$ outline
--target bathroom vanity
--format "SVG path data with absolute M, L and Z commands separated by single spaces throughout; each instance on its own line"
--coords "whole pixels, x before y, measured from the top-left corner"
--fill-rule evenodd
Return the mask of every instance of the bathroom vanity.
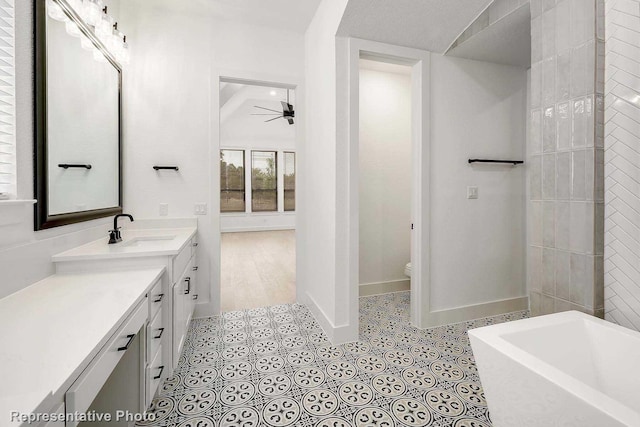
M 176 219 L 172 220 L 141 220 L 123 231 L 123 241 L 109 246 L 107 237 L 53 256 L 57 273 L 0 301 L 0 335 L 13 344 L 0 347 L 0 375 L 5 386 L 0 394 L 0 412 L 5 413 L 83 413 L 89 410 L 113 411 L 121 409 L 140 414 L 148 407 L 163 379 L 170 375 L 177 364 L 198 297 L 196 289 L 197 219 Z M 54 422 L 37 422 L 28 425 L 75 427 L 79 422 L 67 420 Z M 19 420 L 9 425 L 22 425 Z M 129 425 L 125 422 L 108 425 Z

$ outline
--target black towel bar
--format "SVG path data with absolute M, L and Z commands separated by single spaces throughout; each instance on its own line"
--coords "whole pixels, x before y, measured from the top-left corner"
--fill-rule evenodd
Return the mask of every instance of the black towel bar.
M 511 164 L 516 165 L 525 163 L 523 162 L 525 161 L 515 160 L 505 160 L 483 159 L 469 159 L 468 162 L 469 164 L 474 163 L 492 163 L 507 164 Z
M 90 164 L 58 164 L 58 167 L 65 169 L 74 168 L 83 168 L 88 170 L 92 169 L 92 165 Z
M 160 170 L 170 170 L 179 171 L 179 167 L 177 166 L 153 166 L 153 169 L 157 171 Z

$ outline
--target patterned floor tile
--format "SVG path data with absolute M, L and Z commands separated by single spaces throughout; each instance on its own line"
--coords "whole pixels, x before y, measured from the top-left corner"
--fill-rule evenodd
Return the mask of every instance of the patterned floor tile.
M 396 427 L 430 426 L 451 427 L 489 427 L 491 422 L 467 335 L 468 329 L 528 317 L 525 311 L 423 330 L 411 326 L 409 320 L 409 291 L 360 298 L 360 341 L 337 346 L 331 345 L 308 309 L 301 304 L 283 305 L 224 313 L 220 316 L 193 320 L 177 369 L 161 386 L 149 410 L 158 417 L 146 426 L 166 427 L 371 427 L 375 426 Z

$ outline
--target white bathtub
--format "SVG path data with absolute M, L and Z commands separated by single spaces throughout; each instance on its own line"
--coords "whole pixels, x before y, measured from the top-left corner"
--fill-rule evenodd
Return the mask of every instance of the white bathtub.
M 619 326 L 579 312 L 571 311 L 484 327 L 469 331 L 469 336 L 494 427 L 527 427 L 531 426 L 550 427 L 595 427 L 640 426 L 640 333 Z

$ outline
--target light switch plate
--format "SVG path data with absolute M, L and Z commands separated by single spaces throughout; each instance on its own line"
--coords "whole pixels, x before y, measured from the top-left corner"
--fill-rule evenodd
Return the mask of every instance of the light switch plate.
M 194 213 L 196 215 L 206 215 L 207 213 L 207 204 L 205 203 L 197 203 L 195 204 Z
M 467 199 L 478 199 L 478 187 L 474 186 L 471 186 L 467 187 Z
M 162 216 L 167 216 L 169 207 L 168 203 L 161 203 L 159 206 L 159 215 Z

